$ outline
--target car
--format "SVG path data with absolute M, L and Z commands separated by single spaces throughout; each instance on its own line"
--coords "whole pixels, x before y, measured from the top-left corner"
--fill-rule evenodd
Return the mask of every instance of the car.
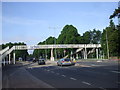
M 57 65 L 60 66 L 71 65 L 75 65 L 75 61 L 74 61 L 71 59 L 67 58 L 63 58 L 57 61 Z
M 21 61 L 24 60 L 20 57 L 18 58 L 20 62 Z
M 36 62 L 37 61 L 35 57 L 34 59 L 33 57 L 32 62 Z
M 45 59 L 39 59 L 38 62 L 39 65 L 45 65 L 46 63 L 45 64 Z

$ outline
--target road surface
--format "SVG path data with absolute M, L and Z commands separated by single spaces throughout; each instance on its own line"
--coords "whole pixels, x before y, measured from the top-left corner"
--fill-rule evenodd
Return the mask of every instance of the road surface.
M 5 70 L 9 73 L 11 73 L 11 69 L 13 71 L 12 74 L 10 74 L 11 76 L 14 75 L 15 77 L 15 75 L 14 71 L 20 69 L 20 68 L 24 68 L 23 73 L 27 72 L 35 79 L 34 82 L 34 83 L 38 85 L 35 86 L 34 84 L 32 88 L 42 88 L 47 86 L 49 88 L 96 88 L 102 90 L 107 90 L 111 88 L 116 88 L 116 90 L 120 87 L 120 83 L 119 76 L 120 72 L 118 69 L 118 63 L 117 61 L 101 62 L 97 62 L 93 61 L 91 62 L 79 62 L 74 66 L 63 66 L 63 67 L 55 65 L 56 64 L 50 65 L 36 65 L 38 64 L 30 65 L 32 64 L 26 65 L 28 64 L 24 65 L 14 66 L 10 66 L 10 68 L 4 68 L 3 75 L 4 75 L 3 78 L 3 88 L 10 87 L 14 88 L 16 86 L 15 84 L 9 85 L 11 82 L 9 81 L 11 77 L 10 76 L 9 77 L 7 81 L 5 77 L 7 77 L 8 73 L 7 75 L 5 74 Z M 19 85 L 15 88 L 19 87 L 20 88 L 29 88 L 29 86 L 30 86 L 28 82 L 24 82 L 23 84 L 27 83 L 29 85 L 24 86 L 24 84 L 22 87 L 22 82 L 20 86 Z M 44 82 L 44 85 L 40 86 L 40 82 Z M 21 76 L 25 78 L 28 76 Z M 32 78 L 28 78 L 28 80 L 30 79 Z M 7 82 L 10 82 L 6 84 L 6 82 Z M 10 69 L 10 72 L 9 71 L 8 69 Z M 19 73 L 18 71 L 17 74 Z M 26 78 L 25 80 L 27 80 Z

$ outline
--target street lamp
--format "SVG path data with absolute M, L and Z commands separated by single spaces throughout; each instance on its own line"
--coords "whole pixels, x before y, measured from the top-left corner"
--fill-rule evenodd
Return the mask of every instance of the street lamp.
M 49 27 L 49 29 L 53 29 L 54 31 L 54 45 L 56 45 L 56 41 L 55 34 L 55 30 L 59 28 L 60 27 Z M 57 55 L 56 51 L 56 47 L 55 49 L 55 59 L 57 59 L 57 56 L 56 53 Z

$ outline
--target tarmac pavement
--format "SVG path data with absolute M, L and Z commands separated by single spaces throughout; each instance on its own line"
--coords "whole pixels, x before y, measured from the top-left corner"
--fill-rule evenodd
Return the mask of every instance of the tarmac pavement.
M 3 71 L 2 87 L 5 88 L 54 88 L 54 87 L 46 83 L 34 76 L 29 72 L 27 71 L 29 70 L 25 70 L 30 68 L 33 69 L 31 68 L 35 69 L 33 68 L 45 67 L 47 68 L 49 66 L 54 66 L 52 67 L 56 66 L 55 67 L 57 66 L 57 61 L 48 61 L 47 59 L 46 64 L 47 65 L 38 65 L 38 64 L 36 61 L 35 63 L 27 61 L 20 61 L 15 63 L 17 64 L 13 65 L 8 65 L 4 67 L 3 67 L 2 71 Z M 106 63 L 104 64 L 104 62 L 110 62 L 108 61 L 104 61 L 98 62 L 96 61 L 92 62 L 86 61 L 86 62 L 79 60 L 78 60 L 75 66 L 77 67 L 75 68 L 80 67 L 92 67 L 96 66 L 94 67 L 98 66 L 99 67 L 100 65 L 108 65 L 106 64 L 110 65 L 110 63 Z
M 2 84 L 2 88 L 55 88 L 42 81 L 38 79 L 31 74 L 26 70 L 24 66 L 26 66 L 19 63 L 18 64 L 12 65 L 10 65 L 3 67 L 3 75 Z M 27 63 L 26 64 L 27 66 Z

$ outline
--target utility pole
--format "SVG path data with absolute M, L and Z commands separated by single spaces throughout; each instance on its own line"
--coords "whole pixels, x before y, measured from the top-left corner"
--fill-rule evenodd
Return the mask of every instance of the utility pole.
M 47 50 L 45 48 L 45 58 L 47 61 Z M 45 41 L 45 46 L 46 44 L 46 39 Z
M 107 50 L 107 56 L 109 60 L 109 51 L 108 40 L 107 29 L 106 32 L 106 38 Z

